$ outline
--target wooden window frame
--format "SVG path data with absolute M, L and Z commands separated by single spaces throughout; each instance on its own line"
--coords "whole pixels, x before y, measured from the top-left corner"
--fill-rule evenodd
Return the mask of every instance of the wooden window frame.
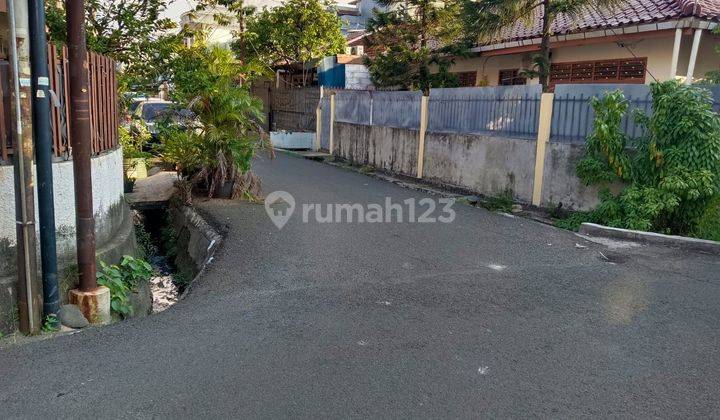
M 527 77 L 521 76 L 519 75 L 520 69 L 518 68 L 514 68 L 510 69 L 500 69 L 498 72 L 498 86 L 506 86 L 527 85 Z M 513 77 L 509 80 L 521 80 L 524 82 L 519 84 L 513 83 L 507 85 L 502 83 L 503 79 L 502 74 L 505 72 L 514 72 Z
M 553 88 L 558 84 L 645 84 L 647 75 L 647 57 L 627 57 L 625 58 L 618 58 L 595 60 L 589 60 L 551 63 L 551 68 L 548 82 L 550 87 Z M 620 74 L 622 63 L 623 61 L 636 62 L 641 62 L 643 67 L 643 73 L 642 77 L 634 77 L 622 78 Z M 599 78 L 596 73 L 599 66 L 604 63 L 612 63 L 617 62 L 616 66 L 617 70 L 615 78 Z M 553 78 L 553 67 L 558 66 L 570 67 L 570 74 L 569 79 L 562 79 L 559 81 Z M 586 66 L 588 78 L 573 78 L 574 74 L 574 66 Z
M 475 87 L 477 84 L 477 71 L 465 71 L 461 72 L 454 72 L 450 73 L 453 74 L 457 76 L 460 83 L 460 87 Z M 462 75 L 468 76 L 472 75 L 471 79 L 473 80 L 472 84 L 466 85 L 467 84 L 462 84 Z

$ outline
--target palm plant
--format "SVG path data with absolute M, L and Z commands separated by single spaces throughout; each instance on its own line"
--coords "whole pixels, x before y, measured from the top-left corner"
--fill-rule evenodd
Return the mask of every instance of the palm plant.
M 201 42 L 180 50 L 172 66 L 174 88 L 172 98 L 178 105 L 195 113 L 198 123 L 193 127 L 165 127 L 162 134 L 163 141 L 161 154 L 164 159 L 175 164 L 178 171 L 196 185 L 203 184 L 207 187 L 208 196 L 212 197 L 224 186 L 231 184 L 231 199 L 243 195 L 253 199 L 259 192 L 259 180 L 250 172 L 251 161 L 257 149 L 266 146 L 267 138 L 258 124 L 263 118 L 261 101 L 251 95 L 240 76 L 243 72 L 242 66 L 235 59 L 232 52 L 220 47 L 207 47 Z
M 544 91 L 548 91 L 548 80 L 550 72 L 550 54 L 551 50 L 550 39 L 552 32 L 552 24 L 558 16 L 564 15 L 575 21 L 586 13 L 596 13 L 613 8 L 623 2 L 620 0 L 464 0 L 462 16 L 470 36 L 482 42 L 488 42 L 500 39 L 518 22 L 522 22 L 527 25 L 533 25 L 539 18 L 541 39 L 540 50 L 532 59 L 532 68 L 523 70 L 528 77 L 538 77 Z

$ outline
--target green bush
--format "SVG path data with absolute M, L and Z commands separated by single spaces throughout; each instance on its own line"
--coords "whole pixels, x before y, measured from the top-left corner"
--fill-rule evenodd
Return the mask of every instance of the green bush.
M 148 130 L 143 126 L 128 128 L 122 126 L 118 128 L 119 142 L 123 149 L 123 156 L 125 159 L 136 158 L 146 158 L 151 155 L 143 150 L 145 146 L 150 140 L 151 136 Z
M 718 206 L 720 199 L 720 119 L 712 109 L 712 98 L 707 90 L 670 81 L 651 85 L 653 112 L 651 117 L 637 112 L 635 118 L 644 128 L 644 135 L 637 139 L 628 139 L 622 131 L 620 123 L 628 108 L 628 103 L 621 91 L 611 92 L 601 99 L 593 99 L 592 104 L 596 114 L 594 131 L 588 139 L 585 156 L 577 166 L 578 175 L 587 185 L 620 182 L 626 186 L 618 195 L 612 195 L 606 187 L 601 193 L 601 203 L 593 212 L 575 214 L 566 224 L 569 228 L 582 219 L 616 227 L 709 238 L 717 238 L 720 225 Z
M 101 261 L 101 270 L 97 274 L 98 284 L 106 287 L 110 290 L 111 300 L 111 309 L 122 317 L 126 317 L 132 313 L 132 306 L 129 295 L 133 291 L 137 291 L 140 282 L 149 280 L 153 273 L 153 269 L 148 262 L 125 255 L 119 265 L 108 265 Z

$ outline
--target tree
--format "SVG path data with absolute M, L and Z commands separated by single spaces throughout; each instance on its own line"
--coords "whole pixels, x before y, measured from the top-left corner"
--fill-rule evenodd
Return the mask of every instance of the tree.
M 529 77 L 538 77 L 544 91 L 548 91 L 548 81 L 550 70 L 550 38 L 552 34 L 552 24 L 559 15 L 564 14 L 573 20 L 588 12 L 599 13 L 600 10 L 614 7 L 622 2 L 618 0 L 464 0 L 462 17 L 469 37 L 482 42 L 490 42 L 500 39 L 503 33 L 519 22 L 532 26 L 539 17 L 541 42 L 539 54 L 534 55 L 532 69 L 525 69 L 524 73 Z
M 706 73 L 704 82 L 712 84 L 720 84 L 720 70 L 713 70 Z M 716 27 L 713 31 L 713 35 L 720 35 L 720 27 Z M 715 52 L 720 55 L 720 45 L 715 45 Z
M 247 27 L 241 38 L 242 44 L 235 43 L 236 53 L 247 60 L 256 60 L 270 67 L 280 64 L 302 63 L 304 68 L 306 63 L 315 59 L 343 52 L 346 42 L 341 30 L 341 22 L 330 3 L 324 0 L 287 0 L 283 5 L 270 10 L 266 9 L 247 18 Z
M 623 183 L 626 187 L 615 196 L 606 188 L 602 191 L 600 204 L 594 211 L 576 214 L 565 226 L 569 227 L 587 221 L 616 227 L 692 236 L 720 241 L 720 117 L 712 110 L 713 100 L 710 91 L 697 86 L 686 86 L 674 81 L 651 84 L 653 112 L 649 115 L 636 111 L 635 118 L 643 126 L 644 135 L 636 139 L 629 139 L 623 131 L 623 118 L 627 113 L 630 103 L 620 90 L 592 100 L 595 116 L 594 130 L 587 140 L 585 155 L 577 167 L 577 176 L 587 184 Z
M 389 9 L 388 11 L 375 10 L 368 23 L 368 30 L 373 34 L 368 37 L 373 54 L 365 59 L 374 84 L 380 87 L 397 87 L 407 89 L 420 89 L 426 92 L 432 87 L 457 86 L 457 79 L 447 71 L 453 63 L 452 56 L 463 55 L 464 44 L 458 40 L 460 26 L 457 24 L 458 2 L 450 1 L 441 3 L 428 0 L 379 0 L 379 4 Z
M 86 4 L 86 31 L 89 50 L 105 55 L 124 65 L 121 82 L 126 85 L 138 85 L 145 88 L 154 87 L 159 79 L 164 78 L 172 52 L 182 44 L 182 34 L 172 33 L 176 26 L 172 19 L 161 19 L 160 14 L 167 8 L 168 0 L 87 0 Z M 54 2 L 47 2 L 46 11 L 50 40 L 57 43 L 65 43 L 67 38 L 64 3 Z

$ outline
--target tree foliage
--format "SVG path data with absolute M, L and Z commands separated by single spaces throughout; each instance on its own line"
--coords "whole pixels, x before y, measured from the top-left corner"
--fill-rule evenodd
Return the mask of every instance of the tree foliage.
M 456 0 L 441 3 L 428 0 L 382 0 L 377 3 L 388 8 L 388 11 L 375 10 L 368 23 L 368 29 L 372 34 L 369 39 L 373 54 L 366 57 L 366 64 L 369 69 L 373 83 L 380 87 L 394 87 L 406 89 L 420 89 L 426 92 L 432 87 L 448 87 L 457 86 L 458 79 L 448 72 L 453 62 L 451 57 L 464 55 L 464 44 L 459 38 L 461 28 L 458 24 L 459 4 Z
M 550 38 L 552 34 L 552 24 L 561 14 L 573 21 L 587 13 L 598 14 L 621 3 L 621 0 L 464 0 L 461 18 L 463 20 L 467 37 L 476 41 L 487 42 L 499 40 L 508 33 L 508 29 L 520 24 L 532 27 L 539 16 L 540 23 L 540 35 L 542 39 L 539 52 L 533 56 L 531 68 L 524 69 L 524 73 L 529 77 L 537 77 L 545 92 L 547 91 L 550 68 Z
M 235 49 L 239 56 L 251 61 L 256 60 L 268 66 L 284 63 L 305 63 L 315 59 L 343 52 L 345 47 L 345 39 L 341 31 L 341 22 L 330 3 L 324 0 L 288 0 L 280 6 L 273 9 L 266 9 L 246 17 L 247 21 L 245 34 L 235 44 Z
M 578 166 L 578 176 L 589 184 L 618 181 L 626 183 L 626 187 L 619 195 L 612 195 L 607 189 L 602 192 L 600 205 L 592 212 L 586 215 L 587 219 L 611 226 L 676 234 L 687 234 L 715 239 L 720 232 L 719 204 L 720 200 L 720 118 L 712 109 L 712 98 L 708 90 L 693 86 L 685 86 L 673 81 L 651 85 L 653 109 L 652 116 L 636 113 L 636 119 L 643 125 L 645 135 L 630 142 L 622 132 L 620 122 L 629 105 L 619 90 L 593 102 L 596 115 L 594 131 L 588 140 L 586 155 Z M 627 149 L 630 144 L 636 146 L 632 152 Z
M 205 186 L 211 198 L 226 184 L 233 186 L 231 196 L 235 198 L 244 194 L 250 199 L 259 193 L 259 182 L 250 171 L 251 161 L 257 149 L 263 146 L 264 139 L 257 123 L 263 119 L 261 101 L 251 95 L 247 86 L 242 84 L 239 74 L 243 72 L 242 67 L 229 50 L 217 46 L 207 47 L 201 40 L 190 47 L 181 48 L 171 65 L 174 88 L 171 99 L 180 107 L 193 111 L 197 116 L 198 123 L 194 128 L 171 126 L 162 128 L 161 158 L 175 165 L 178 171 L 196 185 Z
M 85 4 L 86 10 L 86 28 L 88 49 L 107 56 L 123 64 L 120 84 L 144 90 L 154 90 L 158 80 L 165 78 L 172 52 L 182 43 L 182 34 L 175 33 L 176 25 L 171 19 L 160 18 L 161 13 L 167 8 L 168 0 L 87 0 Z M 47 24 L 51 41 L 58 43 L 66 43 L 67 37 L 64 2 L 46 2 Z
M 713 84 L 720 84 L 720 69 L 716 69 L 708 72 L 705 75 L 705 82 Z M 716 27 L 713 31 L 713 35 L 720 35 L 720 27 Z M 720 55 L 720 45 L 715 45 L 715 52 Z

